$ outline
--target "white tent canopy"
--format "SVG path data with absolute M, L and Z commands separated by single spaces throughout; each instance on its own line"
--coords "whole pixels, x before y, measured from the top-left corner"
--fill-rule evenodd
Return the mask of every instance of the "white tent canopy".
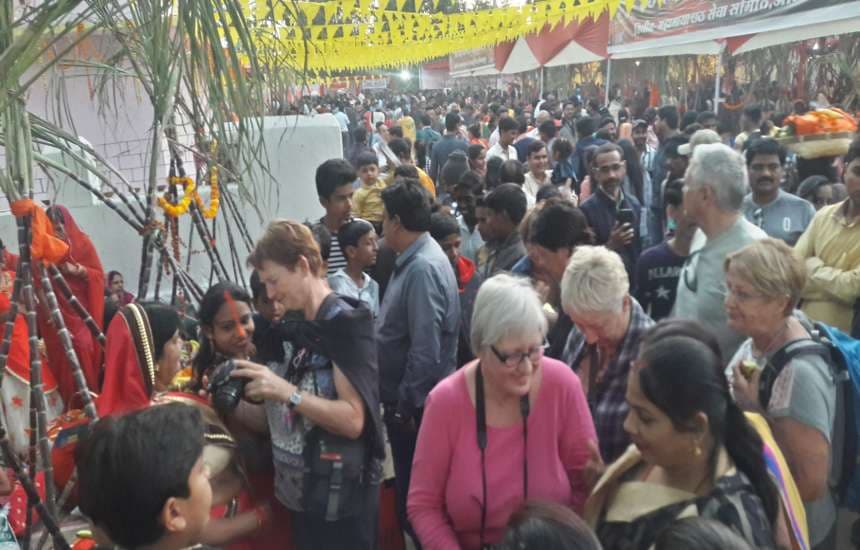
M 602 60 L 604 57 L 582 46 L 577 42 L 572 40 L 557 54 L 544 65 L 548 67 L 563 66 L 575 64 L 587 63 Z
M 541 65 L 529 46 L 525 38 L 521 37 L 516 42 L 504 66 L 501 71 L 502 74 L 513 74 L 538 69 Z

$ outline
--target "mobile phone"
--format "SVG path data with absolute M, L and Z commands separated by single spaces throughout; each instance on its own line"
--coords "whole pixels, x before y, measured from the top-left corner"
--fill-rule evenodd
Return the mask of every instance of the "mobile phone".
M 628 224 L 632 227 L 634 226 L 635 218 L 633 210 L 629 208 L 622 208 L 617 211 L 617 220 L 620 225 Z

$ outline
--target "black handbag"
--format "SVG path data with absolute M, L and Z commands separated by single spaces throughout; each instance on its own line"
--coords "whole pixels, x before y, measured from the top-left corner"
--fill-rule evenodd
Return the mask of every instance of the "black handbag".
M 335 521 L 356 515 L 363 508 L 362 498 L 367 484 L 366 467 L 369 457 L 367 446 L 363 438 L 354 440 L 328 432 L 320 427 L 315 427 L 306 434 L 304 451 L 303 508 L 306 513 L 325 517 L 325 521 Z

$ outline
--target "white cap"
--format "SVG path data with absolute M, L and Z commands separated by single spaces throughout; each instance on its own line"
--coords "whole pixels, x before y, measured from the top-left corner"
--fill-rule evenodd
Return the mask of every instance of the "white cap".
M 721 138 L 715 131 L 708 129 L 703 129 L 695 132 L 692 136 L 689 142 L 678 146 L 678 154 L 685 156 L 691 156 L 696 146 L 706 144 L 721 143 Z

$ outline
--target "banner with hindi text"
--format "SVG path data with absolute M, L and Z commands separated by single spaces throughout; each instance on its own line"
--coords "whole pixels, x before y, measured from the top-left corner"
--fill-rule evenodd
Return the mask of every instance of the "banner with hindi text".
M 796 15 L 800 23 L 805 11 L 846 3 L 850 0 L 669 0 L 660 5 L 657 0 L 650 0 L 629 10 L 619 10 L 611 21 L 609 43 L 611 47 L 733 25 L 740 23 L 747 23 L 775 16 Z

